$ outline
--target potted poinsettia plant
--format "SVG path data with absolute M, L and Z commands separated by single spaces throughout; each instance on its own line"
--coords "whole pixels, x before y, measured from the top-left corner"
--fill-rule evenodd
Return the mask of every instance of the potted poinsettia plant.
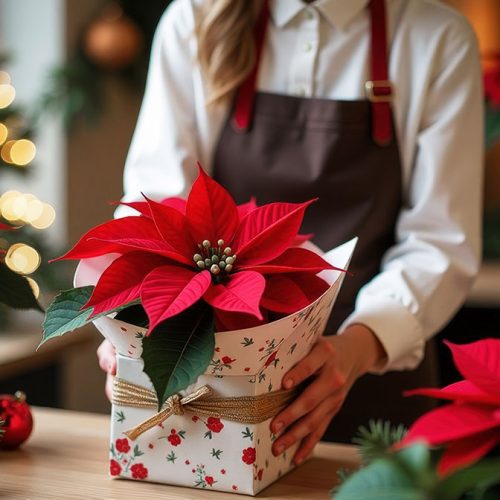
M 12 308 L 21 309 L 36 309 L 43 311 L 40 305 L 34 295 L 31 287 L 25 277 L 11 270 L 4 261 L 5 252 L 0 249 L 0 303 Z M 15 227 L 6 224 L 0 223 L 0 232 L 5 231 L 10 231 L 15 230 Z
M 362 429 L 357 441 L 366 466 L 349 476 L 335 493 L 335 499 L 351 499 L 369 486 L 371 493 L 362 498 L 400 498 L 422 499 L 426 498 L 450 500 L 462 498 L 497 499 L 500 492 L 500 458 L 498 458 L 500 441 L 500 339 L 485 339 L 466 345 L 447 344 L 452 352 L 454 363 L 465 379 L 440 389 L 432 388 L 423 388 L 407 391 L 406 395 L 419 395 L 435 397 L 452 402 L 422 415 L 405 433 L 401 428 L 391 429 L 389 424 L 371 423 L 369 429 Z
M 193 470 L 206 471 L 209 466 L 200 459 L 200 440 L 210 440 L 210 460 L 230 455 L 226 445 L 243 440 L 237 467 L 232 459 L 234 476 L 217 477 L 204 472 L 212 481 L 200 480 L 199 473 L 177 470 L 169 476 L 152 457 L 150 464 L 140 463 L 143 479 L 227 490 L 253 494 L 291 467 L 290 457 L 276 461 L 270 454 L 272 435 L 263 422 L 272 418 L 269 408 L 286 402 L 291 395 L 279 390 L 283 373 L 305 354 L 324 329 L 354 245 L 341 247 L 338 267 L 314 251 L 299 232 L 305 210 L 314 200 L 303 203 L 273 203 L 259 207 L 253 200 L 238 207 L 225 189 L 207 175 L 201 168 L 186 201 L 173 197 L 158 203 L 145 197 L 145 201 L 128 203 L 139 214 L 107 222 L 88 231 L 62 259 L 80 259 L 75 288 L 61 293 L 47 310 L 42 342 L 93 321 L 97 327 L 115 346 L 118 359 L 113 415 L 121 415 L 113 422 L 111 455 L 113 475 L 138 479 L 131 472 L 130 462 L 145 454 L 140 440 L 158 439 L 176 436 L 175 445 L 192 449 L 183 463 L 200 462 Z M 152 410 L 141 409 L 144 421 L 129 407 L 140 407 L 138 400 L 159 412 L 148 417 Z M 165 425 L 165 418 L 173 428 L 166 434 L 156 427 Z M 133 456 L 117 453 L 118 448 L 133 451 Z M 173 464 L 178 457 L 175 449 L 169 449 Z M 185 409 L 193 414 L 192 419 L 183 417 Z M 134 448 L 123 439 L 138 442 Z M 216 449 L 212 443 L 222 438 Z M 166 439 L 171 448 L 174 439 Z

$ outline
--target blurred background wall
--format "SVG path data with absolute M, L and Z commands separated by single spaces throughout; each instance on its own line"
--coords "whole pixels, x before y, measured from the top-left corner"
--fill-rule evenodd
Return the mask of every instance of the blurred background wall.
M 29 274 L 27 268 L 18 271 L 34 279 L 41 288 L 40 300 L 47 305 L 57 289 L 71 286 L 72 266 L 58 263 L 47 266 L 47 260 L 61 253 L 67 245 L 73 243 L 89 228 L 111 217 L 114 209 L 106 202 L 120 199 L 123 166 L 141 101 L 151 39 L 158 19 L 169 2 L 165 0 L 122 0 L 118 2 L 102 0 L 0 0 L 0 70 L 6 71 L 16 92 L 15 100 L 9 106 L 1 108 L 1 85 L 7 85 L 4 74 L 0 73 L 0 124 L 4 122 L 22 138 L 28 138 L 36 147 L 36 156 L 25 166 L 13 163 L 7 152 L 0 157 L 0 215 L 9 217 L 23 226 L 14 236 L 0 236 L 0 248 L 20 242 L 33 247 L 40 255 L 41 266 Z M 37 313 L 17 314 L 0 309 L 0 393 L 24 389 L 31 403 L 91 411 L 110 411 L 103 393 L 104 378 L 97 366 L 95 352 L 101 338 L 91 327 L 50 342 L 34 353 L 40 338 L 41 315 Z M 487 174 L 485 216 L 487 246 L 486 261 L 482 276 L 466 306 L 441 336 L 463 342 L 482 336 L 498 335 L 500 325 L 500 141 L 490 142 L 485 160 Z M 479 37 L 485 72 L 500 65 L 500 2 L 496 0 L 447 0 L 450 4 L 468 16 Z M 24 207 L 43 207 L 48 218 L 53 207 L 56 217 L 42 223 L 33 215 L 23 215 Z M 443 373 L 451 374 L 451 369 L 444 360 Z

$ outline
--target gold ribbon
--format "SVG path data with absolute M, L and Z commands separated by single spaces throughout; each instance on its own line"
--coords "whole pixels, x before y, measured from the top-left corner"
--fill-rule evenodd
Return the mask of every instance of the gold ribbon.
M 184 397 L 177 394 L 169 397 L 164 404 L 161 410 L 141 423 L 124 432 L 133 441 L 144 432 L 161 423 L 173 415 L 183 415 L 185 411 L 224 419 L 246 424 L 254 424 L 262 422 L 276 415 L 292 401 L 299 391 L 300 387 L 288 390 L 273 391 L 264 395 L 220 398 L 210 397 L 212 390 L 205 385 Z M 158 401 L 155 392 L 149 390 L 121 379 L 115 377 L 112 401 L 114 405 L 158 409 Z

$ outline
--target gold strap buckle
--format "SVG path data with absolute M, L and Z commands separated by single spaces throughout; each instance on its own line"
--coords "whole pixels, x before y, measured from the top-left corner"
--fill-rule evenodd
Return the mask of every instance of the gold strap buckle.
M 365 81 L 365 91 L 368 99 L 372 102 L 391 102 L 393 97 L 393 85 L 391 81 L 387 80 L 377 80 L 373 81 Z

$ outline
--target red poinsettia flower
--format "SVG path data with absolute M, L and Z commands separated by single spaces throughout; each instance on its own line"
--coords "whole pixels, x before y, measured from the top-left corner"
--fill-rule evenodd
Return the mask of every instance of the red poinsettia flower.
M 253 326 L 265 321 L 268 311 L 287 314 L 301 309 L 320 296 L 329 286 L 315 274 L 325 269 L 334 269 L 331 265 L 312 251 L 294 246 L 302 239 L 298 234 L 305 210 L 312 201 L 298 204 L 286 203 L 274 203 L 258 207 L 252 201 L 238 207 L 225 189 L 207 175 L 200 166 L 200 173 L 186 201 L 174 197 L 160 203 L 149 200 L 126 204 L 140 212 L 141 216 L 131 216 L 107 222 L 88 231 L 69 253 L 61 258 L 80 259 L 115 253 L 120 254 L 102 274 L 86 307 L 93 307 L 93 315 L 108 311 L 140 298 L 149 318 L 149 333 L 161 322 L 183 311 L 201 299 L 213 307 L 220 330 Z
M 455 365 L 465 379 L 441 389 L 423 388 L 406 392 L 406 395 L 424 395 L 453 401 L 453 403 L 431 411 L 418 419 L 409 430 L 401 444 L 406 445 L 417 440 L 424 440 L 430 445 L 445 445 L 445 450 L 438 465 L 438 472 L 443 475 L 468 465 L 480 459 L 500 442 L 500 339 L 486 339 L 465 345 L 447 344 L 452 352 Z

